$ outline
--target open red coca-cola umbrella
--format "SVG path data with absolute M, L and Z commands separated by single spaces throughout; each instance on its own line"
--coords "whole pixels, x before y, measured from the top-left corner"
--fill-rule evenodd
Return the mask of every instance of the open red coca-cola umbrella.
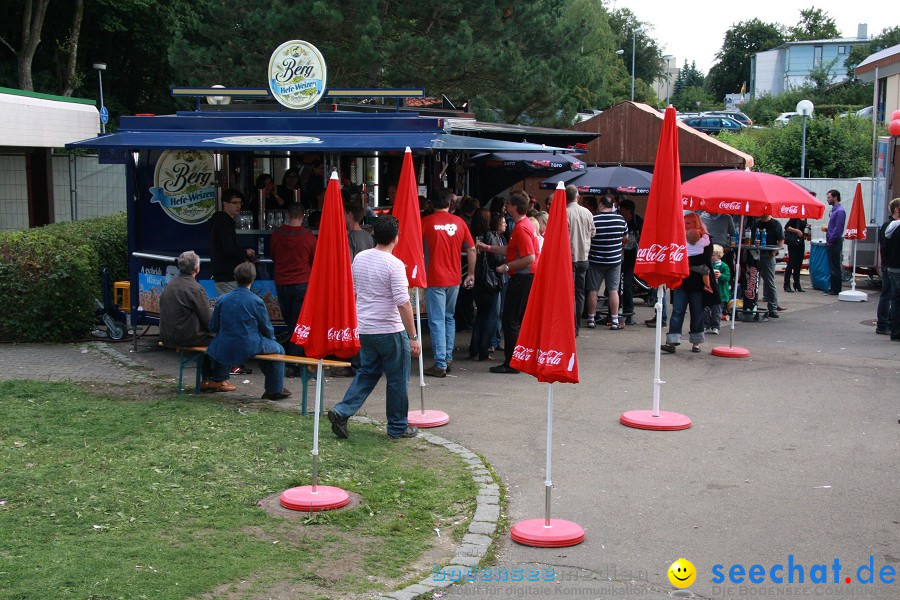
M 634 271 L 635 275 L 641 277 L 649 284 L 657 287 L 656 316 L 656 335 L 654 369 L 653 406 L 651 411 L 643 410 L 627 411 L 620 416 L 620 423 L 631 427 L 654 430 L 679 430 L 691 427 L 691 419 L 675 412 L 660 411 L 660 367 L 662 332 L 662 303 L 666 288 L 677 289 L 689 272 L 682 204 L 682 197 L 676 114 L 674 107 L 669 106 L 666 110 L 660 135 L 653 175 Z
M 862 302 L 868 299 L 867 294 L 856 290 L 855 280 L 857 247 L 858 240 L 865 240 L 867 235 L 867 227 L 865 211 L 863 203 L 861 182 L 858 182 L 854 193 L 853 202 L 844 235 L 844 239 L 853 240 L 851 290 L 846 290 L 839 293 L 838 299 L 842 301 Z
M 769 214 L 776 218 L 803 218 L 820 219 L 824 213 L 825 206 L 804 188 L 782 177 L 760 172 L 736 170 L 731 169 L 704 173 L 682 184 L 683 210 L 704 210 L 713 214 L 741 215 L 738 231 L 743 231 L 745 218 Z M 717 346 L 712 348 L 711 355 L 728 358 L 749 358 L 749 349 L 733 345 L 737 311 L 737 286 L 735 286 L 728 346 Z M 740 258 L 743 241 L 742 236 L 738 236 L 737 254 Z
M 584 530 L 574 522 L 550 518 L 553 394 L 553 382 L 578 383 L 578 370 L 576 346 L 572 316 L 574 312 L 574 286 L 564 184 L 560 181 L 554 194 L 543 246 L 517 341 L 510 364 L 512 368 L 531 374 L 540 381 L 548 383 L 546 468 L 545 489 L 545 515 L 543 519 L 530 519 L 518 522 L 511 529 L 511 538 L 521 544 L 542 547 L 564 547 L 579 544 L 584 540 Z
M 399 221 L 399 240 L 392 253 L 404 263 L 410 288 L 427 288 L 427 282 L 418 195 L 418 187 L 416 181 L 411 149 L 407 147 L 404 156 L 392 211 L 392 215 Z M 427 428 L 444 425 L 449 422 L 449 417 L 445 411 L 425 410 L 424 393 L 425 384 L 423 356 L 421 352 L 418 359 L 419 371 L 420 409 L 408 412 L 408 425 Z M 414 290 L 417 333 L 421 336 L 420 292 Z
M 333 172 L 329 180 L 325 196 L 315 258 L 301 312 L 292 335 L 292 342 L 304 347 L 306 356 L 318 359 L 314 416 L 313 461 L 312 485 L 287 489 L 280 497 L 281 506 L 295 510 L 316 511 L 338 508 L 349 503 L 349 493 L 337 487 L 317 485 L 318 471 L 318 440 L 322 390 L 324 383 L 322 360 L 329 354 L 345 358 L 355 355 L 360 348 L 355 298 L 343 206 L 337 173 Z

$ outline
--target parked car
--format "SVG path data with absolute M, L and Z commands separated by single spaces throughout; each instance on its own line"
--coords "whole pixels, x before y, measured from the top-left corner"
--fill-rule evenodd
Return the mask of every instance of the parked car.
M 781 127 L 785 126 L 793 119 L 800 116 L 800 114 L 796 112 L 784 112 L 779 115 L 775 120 L 773 125 Z
M 703 115 L 720 116 L 729 117 L 735 119 L 743 125 L 749 127 L 753 125 L 752 120 L 745 114 L 739 111 L 722 110 L 724 111 L 707 111 L 701 114 Z
M 714 134 L 723 131 L 727 131 L 738 132 L 744 129 L 744 125 L 731 117 L 702 115 L 700 116 L 687 118 L 682 120 L 683 123 L 699 131 L 710 134 Z
M 862 118 L 866 118 L 871 119 L 873 115 L 873 106 L 868 106 L 856 111 L 852 113 L 848 112 L 841 113 L 837 118 L 845 118 L 851 114 L 853 114 L 857 117 Z

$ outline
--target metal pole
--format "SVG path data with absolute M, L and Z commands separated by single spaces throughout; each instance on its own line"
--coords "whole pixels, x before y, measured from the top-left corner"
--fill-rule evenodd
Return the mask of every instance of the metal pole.
M 319 426 L 322 389 L 323 383 L 323 361 L 319 358 L 317 368 L 316 393 L 315 399 L 314 422 L 314 436 L 312 453 L 313 459 L 312 484 L 312 489 L 311 493 L 316 494 L 317 490 L 318 466 L 318 457 L 319 453 L 318 448 Z
M 807 115 L 804 114 L 803 117 L 802 142 L 801 157 L 801 165 L 800 176 L 801 178 L 805 177 L 805 156 L 806 152 L 805 148 L 806 128 Z
M 878 112 L 877 108 L 878 90 L 878 76 L 879 70 L 876 65 L 875 73 L 872 109 L 873 107 L 872 122 L 873 126 L 872 147 L 872 199 L 872 208 L 873 206 L 872 216 L 874 217 L 875 200 L 876 192 L 876 186 L 874 184 L 877 173 L 877 138 Z
M 100 101 L 101 109 L 104 108 L 103 86 L 102 81 L 102 70 L 98 69 L 99 86 L 100 96 Z M 103 134 L 107 133 L 106 132 L 106 125 L 101 119 L 101 129 Z
M 731 323 L 729 337 L 729 348 L 733 347 L 733 338 L 735 326 L 737 301 L 737 296 L 740 265 L 740 260 L 745 216 L 741 215 L 736 258 L 734 272 L 732 276 L 734 284 L 734 289 L 732 307 Z
M 421 351 L 418 358 L 419 373 L 420 385 L 419 383 L 420 393 L 420 411 L 423 416 L 425 415 L 424 400 L 424 389 L 426 385 L 424 378 L 423 353 Z M 417 334 L 419 335 L 420 345 L 422 340 L 421 331 L 421 318 L 420 309 L 419 288 L 415 288 Z
M 857 255 L 857 247 L 858 239 L 853 239 L 853 255 L 851 277 L 851 291 L 855 293 L 856 287 L 855 282 L 856 263 Z M 859 233 L 856 234 L 859 235 Z
M 545 527 L 549 527 L 551 518 L 551 491 L 552 487 L 551 470 L 552 442 L 552 427 L 553 405 L 553 383 L 548 383 L 548 390 L 547 419 L 547 439 L 545 477 Z
M 656 311 L 656 320 L 655 337 L 656 341 L 655 348 L 654 380 L 653 397 L 653 404 L 652 417 L 660 417 L 660 392 L 661 384 L 665 382 L 660 379 L 661 348 L 662 334 L 662 304 L 665 292 L 665 285 L 660 285 L 657 289 L 657 299 L 654 307 Z
M 632 58 L 632 67 L 631 96 L 631 101 L 634 102 L 635 92 L 635 51 L 637 30 L 633 30 Z

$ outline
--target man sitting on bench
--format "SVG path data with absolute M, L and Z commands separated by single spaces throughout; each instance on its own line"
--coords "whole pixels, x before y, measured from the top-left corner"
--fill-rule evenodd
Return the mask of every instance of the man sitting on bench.
M 200 261 L 198 255 L 192 251 L 185 251 L 178 257 L 177 264 L 180 274 L 166 285 L 160 298 L 160 318 L 159 333 L 161 343 L 167 346 L 178 347 L 204 347 L 210 344 L 214 336 L 209 330 L 210 312 L 208 297 L 201 285 L 195 279 L 200 270 Z M 213 377 L 210 359 L 206 354 L 202 359 L 201 368 L 202 381 L 200 390 L 206 392 L 213 391 L 224 392 L 236 390 L 236 387 L 227 382 L 228 375 Z
M 266 307 L 262 299 L 249 289 L 256 277 L 256 265 L 245 261 L 233 269 L 238 288 L 219 297 L 212 314 L 209 329 L 216 334 L 206 352 L 212 359 L 212 379 L 227 378 L 231 366 L 242 364 L 257 354 L 284 354 L 284 348 L 275 341 L 274 329 L 270 321 Z M 292 394 L 283 387 L 284 375 L 284 362 L 258 361 L 265 376 L 265 392 L 261 398 L 269 400 L 282 400 Z

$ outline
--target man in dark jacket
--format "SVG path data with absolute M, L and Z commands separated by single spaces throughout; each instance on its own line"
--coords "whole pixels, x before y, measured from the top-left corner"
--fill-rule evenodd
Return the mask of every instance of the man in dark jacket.
M 254 257 L 254 250 L 241 248 L 238 244 L 234 219 L 241 210 L 244 200 L 243 193 L 230 187 L 222 193 L 222 210 L 215 213 L 209 222 L 210 232 L 210 255 L 212 274 L 218 295 L 222 295 L 227 292 L 233 290 L 238 285 L 234 279 L 234 270 L 237 265 Z
M 192 251 L 187 251 L 178 256 L 177 263 L 180 274 L 166 284 L 160 298 L 160 322 L 159 329 L 160 341 L 167 346 L 182 347 L 208 346 L 214 337 L 209 328 L 210 315 L 209 300 L 201 285 L 195 279 L 200 270 L 200 263 L 198 255 Z M 213 378 L 209 356 L 205 354 L 201 367 L 201 391 L 234 391 L 236 387 L 227 383 L 227 376 Z

